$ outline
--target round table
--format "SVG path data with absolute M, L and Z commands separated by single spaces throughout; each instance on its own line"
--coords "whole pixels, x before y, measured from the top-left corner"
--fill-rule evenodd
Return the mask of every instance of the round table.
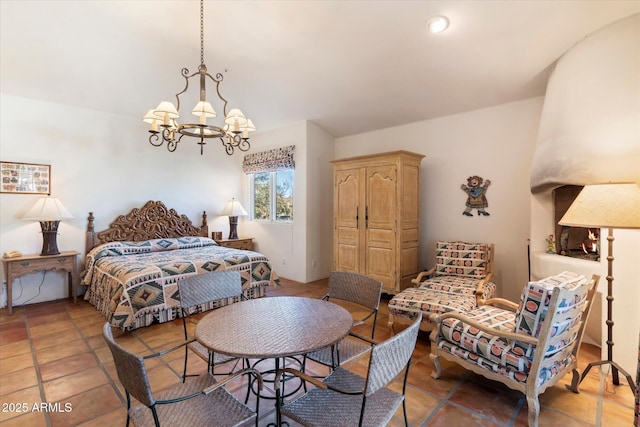
M 232 356 L 244 358 L 277 358 L 305 354 L 336 343 L 346 337 L 353 325 L 353 318 L 347 310 L 340 306 L 320 299 L 297 297 L 267 297 L 230 304 L 212 311 L 199 321 L 195 330 L 195 337 L 203 345 L 213 351 Z

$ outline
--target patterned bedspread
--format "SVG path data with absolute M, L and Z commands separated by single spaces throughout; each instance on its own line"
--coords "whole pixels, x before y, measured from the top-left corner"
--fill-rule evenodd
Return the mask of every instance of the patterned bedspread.
M 100 245 L 92 249 L 87 255 L 85 269 L 82 274 L 81 283 L 88 286 L 85 298 L 100 311 L 111 324 L 125 330 L 131 330 L 157 322 L 170 321 L 179 316 L 180 305 L 177 281 L 188 276 L 218 270 L 240 270 L 243 283 L 243 291 L 248 298 L 264 295 L 264 286 L 279 285 L 279 280 L 268 259 L 262 254 L 256 252 L 220 247 L 213 240 L 203 237 L 183 237 L 181 238 L 159 239 L 137 242 L 113 242 Z M 227 304 L 229 301 L 216 301 L 201 309 L 204 310 Z

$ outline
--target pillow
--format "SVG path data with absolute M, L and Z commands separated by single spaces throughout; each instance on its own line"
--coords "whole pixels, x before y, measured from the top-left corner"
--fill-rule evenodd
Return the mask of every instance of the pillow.
M 470 277 L 481 279 L 486 277 L 490 252 L 490 245 L 483 243 L 447 242 L 438 241 L 436 245 L 436 256 L 435 275 L 452 275 Z
M 538 281 L 528 283 L 523 290 L 518 308 L 515 315 L 515 323 L 514 332 L 539 337 L 546 314 L 553 290 L 558 287 L 568 290 L 574 290 L 588 282 L 584 275 L 565 271 L 558 275 L 548 277 Z M 580 304 L 585 300 L 587 293 L 586 289 L 585 292 L 578 294 L 574 300 L 562 300 L 559 304 L 559 313 L 566 312 L 575 306 Z M 553 336 L 558 335 L 573 326 L 580 318 L 575 319 L 564 319 L 554 326 Z M 535 346 L 514 341 L 514 352 L 521 353 L 532 359 Z M 548 355 L 559 350 L 558 348 L 545 350 Z

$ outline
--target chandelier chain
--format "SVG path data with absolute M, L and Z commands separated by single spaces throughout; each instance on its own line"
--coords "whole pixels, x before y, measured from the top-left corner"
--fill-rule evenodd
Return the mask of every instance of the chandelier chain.
M 200 54 L 201 64 L 204 64 L 204 5 L 203 7 L 204 1 L 202 0 L 200 2 Z

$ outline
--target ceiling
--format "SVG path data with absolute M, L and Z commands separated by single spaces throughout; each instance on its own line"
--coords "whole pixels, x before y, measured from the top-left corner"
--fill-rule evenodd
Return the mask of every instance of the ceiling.
M 211 74 L 224 73 L 224 81 L 219 88 L 231 108 L 239 107 L 252 119 L 259 131 L 277 128 L 303 120 L 311 120 L 336 138 L 542 95 L 553 63 L 571 46 L 599 28 L 640 11 L 640 1 L 590 0 L 516 1 L 205 1 L 205 61 Z M 192 0 L 175 1 L 125 0 L 44 1 L 0 0 L 0 91 L 4 93 L 140 118 L 162 100 L 173 100 L 185 83 L 179 72 L 184 66 L 194 73 L 200 62 L 199 25 L 199 2 Z M 435 35 L 428 32 L 425 24 L 432 15 L 446 15 L 452 23 L 446 32 Z M 182 110 L 193 108 L 188 102 Z M 216 92 L 210 87 L 209 98 Z

